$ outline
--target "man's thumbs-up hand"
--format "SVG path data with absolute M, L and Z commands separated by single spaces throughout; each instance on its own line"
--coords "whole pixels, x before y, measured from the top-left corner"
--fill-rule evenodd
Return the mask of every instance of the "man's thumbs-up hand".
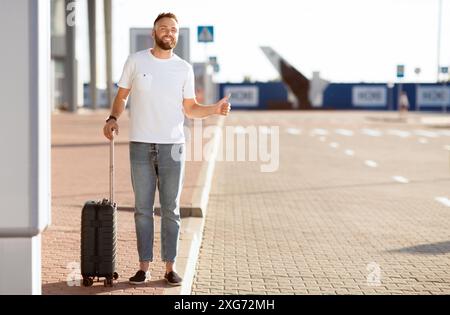
M 216 103 L 216 114 L 227 116 L 229 113 L 231 109 L 231 105 L 229 102 L 230 95 L 227 95 Z

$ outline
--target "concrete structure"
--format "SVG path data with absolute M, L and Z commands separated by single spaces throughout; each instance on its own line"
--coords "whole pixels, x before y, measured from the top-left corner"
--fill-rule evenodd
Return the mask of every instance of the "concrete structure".
M 46 0 L 17 0 L 4 2 L 0 11 L 0 38 L 9 44 L 3 46 L 0 67 L 9 76 L 3 76 L 0 80 L 0 92 L 5 103 L 3 115 L 7 117 L 0 126 L 0 131 L 3 136 L 1 145 L 4 149 L 0 157 L 1 168 L 0 179 L 0 189 L 2 209 L 0 223 L 0 294 L 41 294 L 41 261 L 40 257 L 41 243 L 41 233 L 50 223 L 50 109 L 49 105 L 50 95 L 49 77 L 50 51 L 50 2 Z
M 264 46 L 260 48 L 280 75 L 282 80 L 286 85 L 289 91 L 288 96 L 288 100 L 292 105 L 293 109 L 312 109 L 311 102 L 309 97 L 310 89 L 310 81 L 299 71 L 278 54 L 275 50 L 270 47 Z
M 75 18 L 80 19 L 76 10 L 77 0 L 51 0 L 51 25 L 52 35 L 51 39 L 52 63 L 51 79 L 54 92 L 52 95 L 52 109 L 60 108 L 74 112 L 83 104 L 83 98 L 78 96 L 82 94 L 82 82 L 78 78 L 78 62 L 76 56 L 76 22 Z M 96 34 L 97 6 L 99 2 L 96 0 L 87 0 L 88 12 L 89 44 L 90 72 L 90 95 L 94 95 L 90 106 L 96 110 L 98 103 L 97 76 L 97 48 L 98 42 Z M 113 94 L 112 71 L 112 7 L 111 0 L 104 0 L 103 5 L 103 14 L 105 30 L 105 44 L 106 66 L 102 67 L 106 72 L 106 96 L 109 104 L 112 103 Z
M 213 78 L 213 66 L 209 63 L 194 63 L 193 65 L 195 77 L 195 86 L 197 99 L 200 103 L 207 104 L 211 104 L 217 101 L 218 95 L 218 85 L 214 83 Z

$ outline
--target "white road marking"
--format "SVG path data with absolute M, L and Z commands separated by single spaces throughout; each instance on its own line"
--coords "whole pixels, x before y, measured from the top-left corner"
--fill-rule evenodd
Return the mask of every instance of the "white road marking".
M 407 131 L 397 130 L 390 130 L 389 129 L 388 134 L 393 135 L 400 136 L 398 137 L 406 138 L 410 136 L 411 134 L 411 133 Z
M 443 146 L 444 150 L 446 150 L 450 151 L 450 145 L 445 145 Z
M 328 145 L 332 148 L 338 148 L 339 146 L 339 144 L 335 142 L 333 142 Z
M 448 207 L 450 207 L 450 200 L 446 197 L 436 197 L 435 200 L 439 202 Z
M 354 156 L 354 151 L 349 149 L 350 150 L 345 150 L 345 154 L 349 156 Z
M 435 132 L 424 130 L 415 130 L 414 133 L 419 136 L 431 138 L 436 138 L 440 136 Z
M 319 128 L 314 128 L 316 129 L 313 129 L 311 133 L 314 135 L 327 135 L 330 133 L 327 130 Z
M 407 178 L 400 176 L 393 176 L 392 178 L 396 181 L 400 183 L 409 183 L 409 180 Z
M 337 134 L 345 136 L 353 136 L 354 134 L 355 133 L 351 130 L 343 129 L 336 129 L 335 132 Z
M 259 131 L 263 134 L 271 134 L 271 129 L 266 126 L 259 126 Z
M 420 138 L 419 137 L 418 142 L 424 144 L 428 143 L 428 140 L 424 138 Z
M 378 137 L 382 136 L 382 132 L 378 130 L 364 128 L 364 129 L 361 130 L 362 133 L 366 135 L 374 137 Z
M 374 168 L 375 168 L 379 165 L 374 161 L 370 160 L 366 160 L 365 163 L 367 166 Z
M 296 128 L 287 128 L 286 131 L 288 134 L 295 135 L 297 135 L 301 134 L 301 130 L 300 130 Z
M 244 127 L 240 126 L 236 126 L 235 128 L 234 126 L 234 133 L 239 134 L 246 134 L 246 129 Z
M 438 132 L 440 135 L 446 136 L 450 136 L 450 130 L 442 130 Z

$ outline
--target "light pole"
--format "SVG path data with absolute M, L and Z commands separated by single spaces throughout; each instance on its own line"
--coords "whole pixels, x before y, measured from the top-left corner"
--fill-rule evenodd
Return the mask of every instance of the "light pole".
M 89 88 L 90 86 L 91 106 L 93 110 L 97 109 L 97 54 L 96 43 L 97 45 L 96 36 L 96 0 L 87 0 L 88 8 L 88 21 L 89 43 L 89 47 L 90 69 L 90 81 Z M 67 0 L 65 1 L 71 1 Z
M 436 81 L 437 83 L 439 82 L 440 66 L 440 48 L 441 34 L 441 30 L 442 10 L 442 0 L 439 0 L 438 5 L 438 26 L 437 45 L 437 64 L 436 68 L 437 72 L 437 77 Z
M 399 104 L 400 98 L 402 91 L 402 78 L 404 77 L 405 69 L 405 65 L 401 64 L 397 65 L 397 76 L 399 83 L 398 82 L 397 105 L 397 110 L 399 110 Z
M 393 89 L 395 85 L 394 82 L 388 82 L 387 84 L 389 96 L 388 101 L 388 109 L 390 112 L 393 108 L 394 104 L 394 91 Z
M 416 67 L 414 70 L 415 73 L 417 77 L 417 80 L 415 86 L 415 95 L 416 93 L 415 101 L 416 99 L 415 104 L 416 105 L 415 107 L 416 111 L 420 111 L 420 109 L 418 101 L 418 95 L 419 81 L 419 77 L 421 72 L 421 68 L 420 67 Z
M 113 94 L 112 71 L 112 0 L 104 0 L 104 12 L 105 34 L 105 39 L 106 61 L 106 74 L 107 90 L 106 88 L 107 96 L 107 102 L 108 106 L 111 106 L 113 99 Z
M 444 98 L 443 105 L 443 110 L 445 114 L 447 111 L 447 105 L 449 105 L 445 101 L 447 98 L 448 93 L 447 89 L 448 73 L 448 66 L 442 67 L 440 67 L 440 73 L 442 73 L 444 75 L 442 80 L 443 94 L 443 100 Z

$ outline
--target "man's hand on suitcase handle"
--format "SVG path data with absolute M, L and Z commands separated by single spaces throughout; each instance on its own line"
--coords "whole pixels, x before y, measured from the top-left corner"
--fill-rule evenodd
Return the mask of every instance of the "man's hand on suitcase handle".
M 120 134 L 119 133 L 119 127 L 116 121 L 112 119 L 113 120 L 108 120 L 110 121 L 106 123 L 103 129 L 104 134 L 107 139 L 112 140 L 114 135 L 113 134 L 114 130 L 116 135 Z

